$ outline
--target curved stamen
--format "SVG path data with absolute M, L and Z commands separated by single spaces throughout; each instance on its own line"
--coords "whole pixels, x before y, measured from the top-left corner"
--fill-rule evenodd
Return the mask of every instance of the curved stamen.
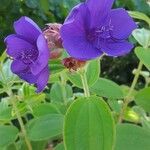
M 26 64 L 34 63 L 34 62 L 37 58 L 38 56 L 38 52 L 35 50 L 29 49 L 31 50 L 25 50 L 21 52 L 17 58 L 21 60 Z

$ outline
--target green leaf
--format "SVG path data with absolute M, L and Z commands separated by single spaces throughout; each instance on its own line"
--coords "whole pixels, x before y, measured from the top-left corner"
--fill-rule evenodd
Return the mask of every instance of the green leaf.
M 64 85 L 63 85 L 58 82 L 58 83 L 53 84 L 50 92 L 50 96 L 51 102 L 63 102 L 61 103 L 68 101 L 70 97 L 71 98 L 73 96 L 72 87 L 70 85 L 66 84 L 65 88 Z
M 87 79 L 89 87 L 90 87 L 98 80 L 100 72 L 100 64 L 99 59 L 91 61 L 90 62 L 87 67 L 86 72 Z M 70 81 L 76 86 L 80 88 L 84 87 L 82 85 L 82 83 L 81 78 L 79 74 L 77 73 L 70 73 L 70 71 L 67 75 Z
M 48 104 L 44 103 L 46 104 L 41 104 L 34 108 L 33 109 L 33 115 L 37 117 L 46 115 L 51 114 L 58 114 L 59 112 L 59 110 L 52 104 Z
M 90 88 L 90 90 L 91 92 L 98 95 L 99 96 L 100 96 L 112 99 L 122 99 L 124 97 L 123 92 L 119 85 L 118 85 L 112 81 L 107 79 L 101 78 Z
M 65 144 L 61 143 L 57 145 L 54 149 L 55 150 L 65 150 L 64 145 Z
M 10 68 L 12 61 L 13 60 L 7 60 L 3 65 L 2 71 L 4 75 L 4 78 L 0 73 L 0 81 L 4 82 L 3 83 L 3 84 L 7 84 L 4 86 L 8 85 L 9 83 L 13 83 L 12 84 L 16 81 L 19 81 L 18 77 L 14 74 L 12 73 Z
M 140 116 L 132 109 L 128 107 L 125 111 L 124 116 L 124 120 L 131 122 L 138 123 L 140 122 Z
M 142 28 L 143 29 L 138 29 L 134 30 L 132 34 L 133 34 L 134 37 L 138 42 L 141 46 L 145 47 L 149 47 L 150 45 L 150 30 L 149 30 Z
M 15 144 L 11 144 L 7 146 L 6 147 L 1 149 L 0 147 L 0 150 L 19 150 L 17 149 Z
M 54 138 L 61 135 L 62 134 L 63 126 L 63 115 L 57 114 L 49 114 L 51 115 L 42 116 L 36 119 L 31 120 L 27 125 L 27 130 L 28 138 L 29 136 L 30 140 L 35 141 L 40 141 L 47 140 L 53 138 Z
M 47 145 L 47 141 L 30 141 L 32 146 L 32 150 L 45 150 L 45 148 Z M 25 139 L 21 139 L 16 143 L 17 149 L 18 150 L 28 150 L 28 148 L 24 140 Z
M 136 94 L 135 99 L 136 104 L 142 107 L 146 112 L 150 112 L 150 86 L 149 88 L 145 88 L 141 90 Z
M 40 5 L 41 7 L 44 11 L 46 14 L 49 10 L 49 0 L 40 0 Z
M 12 107 L 8 106 L 7 102 L 4 100 L 3 99 L 0 103 L 0 121 L 7 121 L 11 120 L 12 116 L 11 114 L 12 110 Z
M 32 147 L 33 150 L 44 150 L 47 144 L 47 141 L 31 141 Z M 22 150 L 22 149 L 21 148 L 21 150 Z M 25 150 L 26 150 L 26 149 L 25 148 Z
M 0 147 L 5 147 L 9 145 L 10 144 L 11 144 L 16 140 L 18 132 L 18 129 L 13 126 L 0 125 Z
M 39 1 L 37 0 L 26 0 L 25 2 L 28 7 L 34 9 L 38 7 L 39 5 Z
M 150 136 L 150 132 L 148 132 L 142 128 L 138 126 L 130 124 L 121 124 L 117 126 L 117 136 L 115 150 L 149 150 L 150 146 L 150 141 L 149 143 Z
M 51 71 L 51 75 L 55 75 L 54 74 L 62 72 L 65 68 L 61 62 L 61 60 L 57 59 L 55 60 L 50 60 L 49 65 L 49 67 Z
M 80 98 L 75 101 L 71 106 L 67 112 L 65 119 L 64 130 L 64 141 L 66 150 L 80 150 L 78 149 L 87 150 L 112 150 L 115 136 L 114 123 L 111 112 L 108 106 L 107 105 L 101 98 L 93 96 L 94 97 L 84 98 Z
M 141 47 L 137 47 L 135 50 L 135 52 L 137 56 L 144 65 L 150 70 L 150 49 L 149 48 L 145 49 Z
M 135 11 L 129 11 L 129 13 L 131 16 L 132 17 L 136 19 L 139 19 L 144 21 L 148 23 L 149 27 L 150 25 L 150 18 L 148 16 L 141 12 Z

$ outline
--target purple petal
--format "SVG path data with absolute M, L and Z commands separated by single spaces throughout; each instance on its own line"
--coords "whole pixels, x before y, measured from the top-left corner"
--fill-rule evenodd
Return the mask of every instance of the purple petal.
M 63 45 L 66 50 L 70 55 L 71 56 L 78 59 L 83 60 L 88 60 L 93 59 L 100 56 L 102 53 L 101 51 L 93 47 L 93 45 L 87 41 L 86 36 L 86 32 L 80 28 L 77 28 L 77 24 L 75 23 L 71 23 L 69 24 L 63 25 L 61 29 L 61 34 L 63 41 Z
M 39 76 L 38 77 L 36 84 L 37 88 L 37 91 L 36 92 L 38 93 L 44 90 L 45 87 L 48 82 L 49 76 L 49 70 L 47 65 L 41 72 Z
M 120 39 L 124 39 L 128 38 L 128 37 L 132 32 L 133 30 L 137 28 L 137 26 L 135 22 L 133 20 L 124 9 L 120 8 L 118 9 L 116 9 L 112 10 L 110 14 L 111 18 L 111 22 L 113 26 L 112 36 L 115 38 Z
M 14 28 L 17 34 L 21 35 L 33 43 L 34 41 L 35 43 L 38 37 L 42 32 L 40 28 L 38 26 L 34 21 L 27 17 L 21 17 L 18 21 L 14 22 Z
M 34 49 L 34 46 L 20 37 L 21 36 L 13 34 L 8 36 L 7 36 L 4 41 L 5 41 L 5 42 L 7 46 L 7 54 L 10 55 L 10 56 L 15 58 L 19 56 L 23 51 L 27 50 Z
M 48 45 L 45 38 L 44 37 L 42 33 L 38 38 L 37 41 L 37 46 L 39 53 L 37 60 L 31 65 L 31 72 L 35 75 L 39 74 L 43 69 L 47 66 L 49 58 L 49 50 Z
M 34 74 L 28 73 L 21 73 L 17 75 L 19 76 L 19 77 L 24 80 L 30 84 L 35 84 L 37 81 L 37 76 L 32 75 Z
M 93 47 L 93 45 L 87 41 L 87 33 L 89 29 L 90 25 L 90 14 L 88 9 L 85 3 L 81 3 L 74 8 L 73 9 L 66 20 L 64 24 L 61 28 L 61 37 L 63 41 L 63 45 L 64 47 L 70 55 L 71 56 L 78 59 L 83 60 L 87 60 L 95 58 L 100 56 L 102 53 L 101 51 Z
M 11 69 L 13 73 L 18 74 L 22 72 L 25 72 L 28 68 L 28 66 L 21 61 L 19 60 L 14 60 L 11 65 Z
M 17 74 L 20 78 L 26 81 L 31 84 L 36 83 L 37 80 L 37 76 L 35 76 L 32 74 L 31 73 L 30 68 L 21 61 L 18 60 L 14 60 L 11 65 L 11 69 L 13 73 Z
M 91 28 L 96 26 L 100 24 L 101 21 L 102 23 L 104 18 L 105 20 L 105 18 L 110 10 L 111 10 L 111 8 L 113 4 L 114 0 L 87 0 L 86 3 L 89 9 L 91 16 Z
M 102 47 L 102 51 L 108 55 L 111 56 L 120 56 L 124 55 L 128 53 L 132 50 L 133 46 L 133 44 L 132 44 L 127 41 L 118 42 L 110 40 L 106 42 L 105 41 L 105 45 L 103 42 Z
M 66 19 L 64 23 L 66 26 L 66 24 L 75 23 L 77 28 L 80 28 L 78 29 L 84 30 L 88 29 L 88 28 L 90 24 L 90 13 L 87 6 L 86 7 L 85 3 L 80 3 L 82 4 L 79 4 L 73 8 Z

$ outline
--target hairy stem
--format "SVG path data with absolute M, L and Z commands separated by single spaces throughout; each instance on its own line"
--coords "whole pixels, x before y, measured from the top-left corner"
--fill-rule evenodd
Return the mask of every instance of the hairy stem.
M 140 75 L 140 71 L 142 70 L 143 64 L 141 61 L 139 64 L 135 75 L 131 86 L 128 94 L 125 98 L 124 100 L 124 104 L 123 104 L 121 112 L 119 116 L 118 121 L 120 124 L 123 120 L 125 111 L 129 103 L 134 90 L 137 83 L 138 79 Z
M 29 139 L 28 139 L 24 124 L 20 114 L 20 112 L 19 112 L 14 99 L 12 99 L 11 102 L 16 115 L 20 126 L 23 137 L 27 146 L 28 150 L 32 150 L 32 146 Z M 11 97 L 13 97 L 13 95 L 11 91 L 8 91 L 8 95 Z
M 83 69 L 81 73 L 80 71 L 80 76 L 81 78 L 84 91 L 85 97 L 90 97 L 89 87 L 88 84 L 86 74 L 84 70 Z

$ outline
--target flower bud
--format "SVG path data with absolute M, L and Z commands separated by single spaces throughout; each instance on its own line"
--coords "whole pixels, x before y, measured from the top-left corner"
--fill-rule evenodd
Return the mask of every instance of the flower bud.
M 63 48 L 62 45 L 62 40 L 60 34 L 60 29 L 62 25 L 61 24 L 53 23 L 54 24 L 50 23 L 49 24 L 45 24 L 47 25 L 45 29 L 44 28 L 43 33 L 47 41 L 49 49 L 54 50 L 52 49 L 59 48 Z
M 71 71 L 76 71 L 80 68 L 84 67 L 86 63 L 86 61 L 82 61 L 74 58 L 72 57 L 67 58 L 63 59 L 62 64 L 63 62 L 63 65 Z

